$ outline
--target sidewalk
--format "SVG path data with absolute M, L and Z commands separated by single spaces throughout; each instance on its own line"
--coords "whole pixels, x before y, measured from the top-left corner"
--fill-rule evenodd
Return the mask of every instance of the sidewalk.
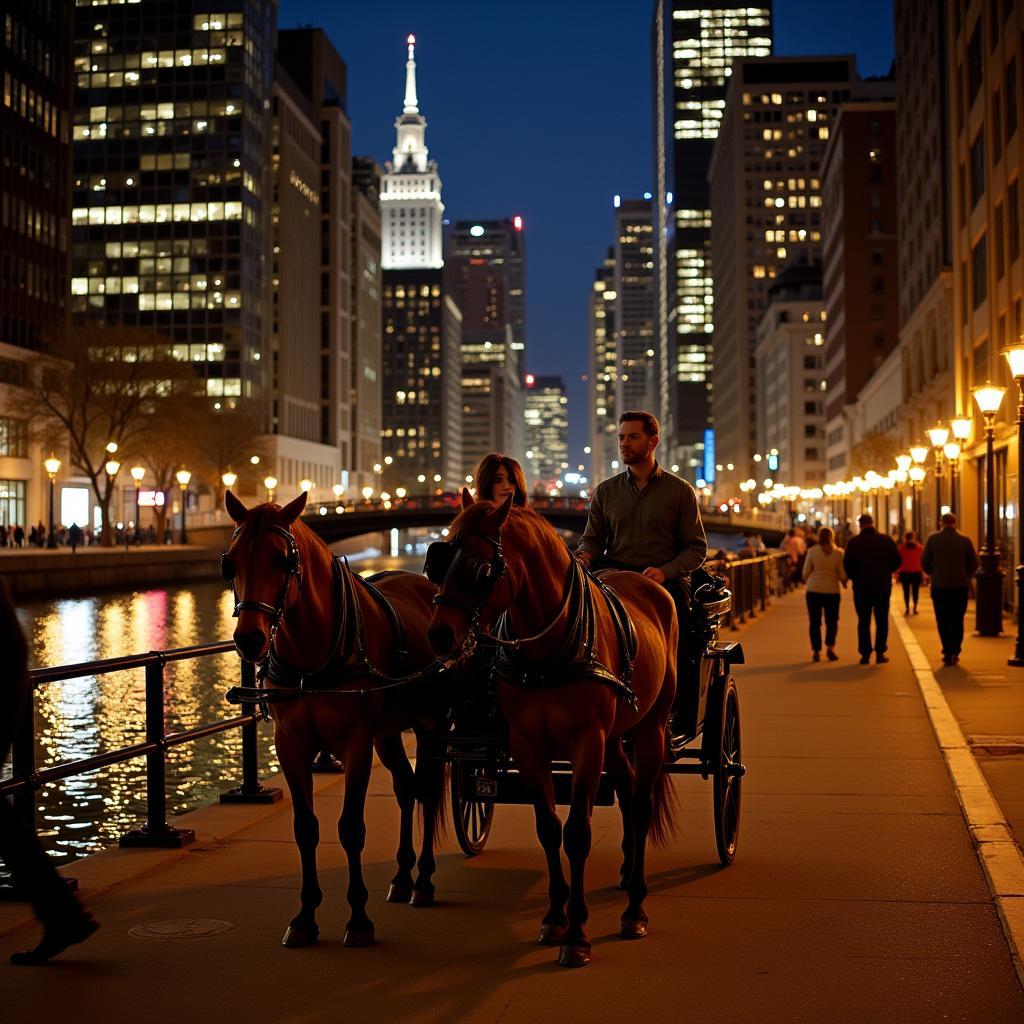
M 1018 845 L 1024 845 L 1024 667 L 1012 667 L 1006 664 L 1014 649 L 1016 622 L 1004 617 L 1004 635 L 994 638 L 974 636 L 975 608 L 972 600 L 965 621 L 966 634 L 960 665 L 942 666 L 940 644 L 929 591 L 923 587 L 917 615 L 907 619 L 915 637 L 928 656 L 934 673 L 1013 832 Z M 902 591 L 896 586 L 893 591 L 892 612 L 894 617 L 903 615 Z
M 553 951 L 533 944 L 548 886 L 530 807 L 500 805 L 489 844 L 480 857 L 466 861 L 449 839 L 438 858 L 437 908 L 422 911 L 383 903 L 397 836 L 397 814 L 387 776 L 376 769 L 367 806 L 366 876 L 379 944 L 363 951 L 342 948 L 345 873 L 335 828 L 343 779 L 319 781 L 322 942 L 308 950 L 284 950 L 277 944 L 298 903 L 297 863 L 288 801 L 271 808 L 210 808 L 186 817 L 201 838 L 182 852 L 111 851 L 73 866 L 104 928 L 45 970 L 6 967 L 7 956 L 34 939 L 29 926 L 0 935 L 0 989 L 8 1018 L 176 1022 L 185 1014 L 197 1021 L 321 1022 L 340 1019 L 470 1024 L 634 1019 L 653 1024 L 737 1023 L 876 1024 L 948 1021 L 994 1024 L 1024 1020 L 1024 994 L 909 661 L 894 632 L 889 666 L 857 666 L 852 601 L 843 601 L 838 664 L 810 662 L 803 591 L 781 599 L 731 638 L 742 640 L 748 663 L 738 667 L 746 766 L 739 850 L 733 867 L 720 869 L 714 852 L 710 784 L 693 777 L 673 780 L 680 805 L 680 835 L 648 858 L 650 937 L 630 944 L 615 937 L 624 897 L 615 888 L 621 831 L 616 809 L 597 808 L 588 878 L 594 963 L 574 973 L 555 966 Z M 204 938 L 141 938 L 129 931 L 173 919 L 213 919 L 230 929 Z

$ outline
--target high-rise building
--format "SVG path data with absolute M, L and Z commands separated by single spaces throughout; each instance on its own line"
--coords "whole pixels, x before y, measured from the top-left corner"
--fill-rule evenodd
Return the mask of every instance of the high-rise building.
M 617 451 L 617 423 L 616 388 L 618 371 L 616 363 L 616 326 L 617 296 L 615 289 L 615 249 L 610 247 L 602 264 L 596 271 L 589 302 L 589 318 L 590 336 L 588 378 L 589 403 L 588 407 L 591 472 L 595 480 L 599 481 L 611 475 L 618 468 Z
M 615 341 L 617 357 L 616 404 L 618 410 L 652 410 L 655 404 L 654 371 L 654 285 L 652 202 L 650 198 L 620 200 L 616 197 L 615 219 L 614 273 L 617 310 Z
M 558 479 L 568 467 L 568 399 L 562 377 L 526 374 L 526 423 L 527 467 L 532 489 L 543 494 L 558 494 Z
M 404 112 L 396 121 L 397 142 L 381 182 L 383 291 L 382 416 L 383 486 L 392 492 L 400 486 L 410 491 L 457 490 L 464 482 L 462 434 L 461 310 L 446 289 L 441 246 L 442 239 L 440 181 L 435 161 L 428 161 L 425 140 L 426 119 L 419 113 L 416 91 L 414 40 L 409 36 Z
M 861 99 L 861 95 L 870 86 L 875 92 L 892 91 L 893 82 L 859 84 L 855 100 L 840 105 L 821 168 L 824 203 L 824 297 L 828 315 L 825 352 L 826 384 L 827 480 L 838 481 L 877 467 L 854 465 L 855 452 L 865 439 L 861 431 L 878 431 L 875 423 L 862 422 L 853 409 L 862 388 L 897 346 L 899 287 L 897 249 L 898 210 L 896 182 L 896 111 L 894 101 Z
M 521 216 L 501 220 L 481 221 L 456 221 L 449 230 L 445 250 L 446 285 L 462 311 L 463 463 L 465 475 L 471 475 L 483 454 L 500 450 L 520 459 L 523 450 L 524 410 L 521 374 L 525 352 L 525 236 Z
M 216 14 L 199 12 L 194 5 L 145 0 L 135 4 L 75 7 L 74 207 L 72 237 L 72 309 L 80 315 L 151 331 L 172 345 L 175 357 L 191 362 L 210 398 L 230 408 L 244 398 L 264 403 L 269 417 L 271 238 L 271 97 L 276 3 L 227 0 Z
M 710 165 L 711 225 L 715 316 L 712 403 L 718 482 L 724 493 L 733 494 L 737 483 L 753 475 L 757 450 L 757 401 L 754 356 L 757 326 L 768 304 L 768 288 L 785 265 L 821 262 L 821 162 L 838 105 L 848 99 L 856 74 L 853 56 L 743 59 L 734 62 L 724 116 Z
M 28 419 L 8 412 L 15 404 L 11 391 L 29 380 L 31 353 L 44 347 L 48 330 L 63 324 L 68 313 L 71 197 L 72 7 L 58 0 L 16 1 L 4 4 L 0 60 L 3 82 L 3 104 L 0 108 L 0 139 L 4 153 L 0 169 L 0 527 L 44 520 L 46 481 L 41 462 L 45 455 Z
M 777 462 L 775 470 L 769 470 L 769 461 L 763 457 L 755 462 L 751 476 L 761 489 L 768 479 L 802 487 L 820 487 L 824 478 L 825 460 L 824 369 L 821 358 L 826 317 L 822 296 L 821 267 L 816 265 L 786 267 L 779 273 L 768 292 L 768 305 L 758 326 L 756 356 L 758 453 L 775 453 Z
M 655 245 L 657 320 L 656 342 L 658 411 L 662 419 L 664 455 L 679 463 L 690 479 L 700 476 L 705 433 L 711 425 L 711 376 L 714 320 L 710 253 L 711 203 L 707 178 L 714 144 L 720 127 L 734 59 L 772 55 L 772 0 L 756 3 L 714 2 L 697 5 L 681 0 L 655 0 L 652 27 L 655 195 Z
M 382 309 L 381 222 L 379 204 L 381 169 L 372 158 L 354 157 L 353 163 L 352 238 L 352 295 L 351 318 L 352 344 L 352 462 L 350 466 L 349 484 L 359 494 L 364 486 L 375 486 L 377 477 L 372 467 L 382 464 L 381 432 L 382 366 Z

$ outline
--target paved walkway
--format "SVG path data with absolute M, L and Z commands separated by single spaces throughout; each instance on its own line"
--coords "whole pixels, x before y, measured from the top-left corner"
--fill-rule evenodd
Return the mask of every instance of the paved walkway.
M 588 970 L 569 972 L 555 966 L 553 952 L 533 945 L 547 884 L 529 808 L 502 806 L 485 854 L 468 862 L 448 842 L 439 860 L 437 908 L 422 911 L 383 903 L 397 833 L 397 815 L 384 774 L 376 771 L 369 808 L 366 860 L 378 945 L 349 951 L 339 944 L 345 919 L 343 858 L 332 825 L 339 811 L 341 779 L 318 780 L 322 824 L 322 942 L 312 950 L 283 950 L 277 942 L 297 905 L 297 865 L 287 808 L 211 808 L 189 816 L 201 840 L 185 852 L 112 851 L 74 866 L 103 929 L 48 970 L 0 967 L 5 1018 L 169 1022 L 182 1019 L 311 1022 L 342 1019 L 427 1022 L 644 1020 L 654 1022 L 1007 1022 L 1024 1020 L 1024 994 L 907 657 L 894 634 L 889 666 L 856 665 L 852 601 L 844 600 L 838 664 L 811 664 L 807 650 L 802 592 L 779 602 L 740 633 L 749 661 L 739 669 L 747 774 L 739 854 L 733 867 L 720 870 L 715 857 L 708 783 L 676 778 L 682 813 L 679 839 L 649 857 L 651 935 L 645 942 L 625 943 L 614 937 L 624 899 L 612 886 L 618 863 L 619 821 L 613 808 L 596 811 L 590 883 L 594 963 Z M 227 920 L 234 928 L 209 938 L 157 941 L 128 935 L 138 925 L 185 917 Z M 30 943 L 33 930 L 24 926 L 0 937 L 0 957 Z M 14 908 L 0 908 L 0 933 L 17 918 Z

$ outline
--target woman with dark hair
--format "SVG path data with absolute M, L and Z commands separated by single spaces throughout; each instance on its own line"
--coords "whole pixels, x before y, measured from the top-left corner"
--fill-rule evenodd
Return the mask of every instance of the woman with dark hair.
M 504 501 L 509 494 L 513 494 L 513 504 L 521 507 L 527 505 L 527 487 L 523 469 L 516 460 L 501 453 L 492 453 L 485 456 L 478 465 L 474 477 L 477 498 L 499 502 Z
M 918 614 L 918 599 L 923 576 L 922 556 L 924 547 L 917 541 L 914 531 L 907 531 L 904 536 L 904 541 L 898 547 L 901 558 L 901 563 L 898 573 L 898 579 L 902 586 L 905 604 L 905 615 L 910 615 L 912 605 L 914 615 Z

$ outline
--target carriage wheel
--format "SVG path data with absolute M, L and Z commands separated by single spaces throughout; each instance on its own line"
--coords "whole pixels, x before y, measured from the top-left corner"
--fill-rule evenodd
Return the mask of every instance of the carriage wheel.
M 451 797 L 455 832 L 459 845 L 467 857 L 473 857 L 481 853 L 486 844 L 494 817 L 494 799 L 477 797 L 475 789 L 475 777 L 484 775 L 484 769 L 454 762 L 451 772 Z
M 725 867 L 734 861 L 738 839 L 741 799 L 742 769 L 742 751 L 738 691 L 734 680 L 730 675 L 725 683 L 720 712 L 716 717 L 717 735 L 718 742 L 713 770 L 714 812 L 716 843 L 720 860 Z

